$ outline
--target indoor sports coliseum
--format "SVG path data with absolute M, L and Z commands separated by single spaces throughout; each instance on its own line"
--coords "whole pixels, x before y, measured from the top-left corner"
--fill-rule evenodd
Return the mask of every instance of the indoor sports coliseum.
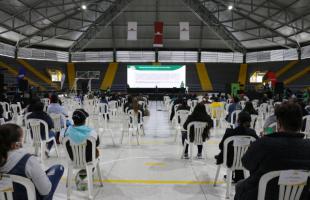
M 107 200 L 310 200 L 310 0 L 0 0 L 0 200 L 79 200 L 84 199 Z

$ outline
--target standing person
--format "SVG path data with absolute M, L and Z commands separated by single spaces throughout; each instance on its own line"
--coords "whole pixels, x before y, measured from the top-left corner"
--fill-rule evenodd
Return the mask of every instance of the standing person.
M 213 126 L 213 121 L 209 115 L 207 113 L 204 104 L 200 103 L 198 103 L 196 107 L 194 109 L 191 115 L 189 115 L 183 126 L 184 129 L 187 130 L 187 125 L 192 122 L 196 121 L 197 122 L 207 122 L 207 125 L 204 130 L 202 136 L 203 141 L 204 141 L 209 138 L 209 134 L 210 130 Z M 187 132 L 183 132 L 182 135 L 182 144 L 184 145 L 186 139 L 189 139 L 191 142 L 194 141 L 194 132 L 193 127 L 191 127 L 189 136 L 191 137 L 189 138 L 187 138 Z M 203 146 L 202 145 L 198 145 L 198 151 L 197 158 L 201 159 L 202 157 L 202 150 Z M 188 159 L 188 146 L 186 143 L 186 147 L 185 152 L 183 157 L 184 159 Z
M 49 138 L 55 137 L 55 133 L 51 130 L 54 128 L 54 124 L 52 119 L 51 118 L 47 113 L 43 111 L 44 107 L 44 104 L 41 102 L 36 102 L 34 105 L 32 113 L 28 115 L 28 119 L 40 119 L 46 122 L 48 126 L 49 134 Z M 47 156 L 49 156 L 49 152 L 53 145 L 54 144 L 53 141 L 51 141 L 47 144 L 46 155 Z M 44 141 L 46 139 L 45 130 L 43 126 L 41 124 L 41 137 Z
M 238 125 L 235 129 L 229 128 L 227 128 L 223 137 L 219 145 L 220 152 L 219 154 L 215 156 L 217 166 L 218 165 L 223 163 L 223 157 L 224 151 L 223 153 L 224 147 L 224 143 L 227 138 L 234 136 L 251 136 L 257 139 L 258 139 L 258 137 L 255 131 L 255 130 L 250 128 L 251 118 L 251 117 L 248 112 L 243 111 L 239 113 L 237 121 Z M 234 156 L 232 152 L 234 151 L 233 145 L 229 143 L 227 153 L 228 151 L 227 163 L 228 167 L 232 167 L 233 158 Z M 234 182 L 238 182 L 239 180 L 244 179 L 244 175 L 242 170 L 235 170 L 233 180 Z
M 61 165 L 54 165 L 46 171 L 44 171 L 36 157 L 32 155 L 27 153 L 22 147 L 23 141 L 23 132 L 22 128 L 15 124 L 6 124 L 1 126 L 0 127 L 0 173 L 3 173 L 20 176 L 30 179 L 33 183 L 35 187 L 36 191 L 36 195 L 38 200 L 52 200 L 55 191 L 62 176 L 65 168 Z M 13 199 L 23 200 L 27 200 L 27 196 L 25 188 L 18 184 L 14 184 Z
M 265 136 L 253 143 L 252 143 L 242 159 L 242 163 L 245 168 L 250 171 L 250 177 L 240 182 L 236 185 L 236 191 L 235 200 L 248 200 L 257 199 L 258 193 L 258 184 L 262 176 L 267 173 L 272 171 L 297 169 L 300 170 L 310 170 L 310 139 L 304 139 L 304 134 L 300 133 L 302 122 L 302 112 L 300 107 L 297 103 L 289 102 L 284 102 L 274 111 L 277 119 L 277 132 Z M 278 198 L 278 184 L 273 184 L 269 186 L 270 189 L 265 199 L 271 199 L 273 200 Z M 310 200 L 310 192 L 308 187 L 302 194 L 300 200 Z

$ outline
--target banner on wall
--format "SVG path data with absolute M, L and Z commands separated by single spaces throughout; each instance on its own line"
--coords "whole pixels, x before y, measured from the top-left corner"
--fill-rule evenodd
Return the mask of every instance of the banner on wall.
M 127 36 L 127 40 L 137 40 L 137 22 L 128 22 L 128 29 Z
M 156 21 L 154 24 L 154 38 L 153 47 L 163 47 L 163 22 L 161 21 Z
M 186 41 L 189 40 L 189 22 L 181 22 L 179 23 L 180 31 L 180 40 Z

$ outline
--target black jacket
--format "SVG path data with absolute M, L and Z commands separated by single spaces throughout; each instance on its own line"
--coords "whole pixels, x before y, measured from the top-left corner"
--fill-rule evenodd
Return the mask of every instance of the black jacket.
M 304 139 L 304 135 L 299 133 L 283 133 L 275 133 L 263 137 L 252 144 L 242 159 L 243 166 L 250 171 L 250 177 L 238 185 L 241 192 L 235 195 L 241 197 L 237 200 L 244 200 L 257 199 L 258 191 L 258 184 L 261 176 L 271 171 L 294 169 L 299 169 L 310 170 L 310 139 Z M 267 191 L 265 200 L 271 200 L 278 199 L 278 191 L 277 182 L 275 181 Z M 309 188 L 302 193 L 301 200 L 310 200 Z
M 220 153 L 216 156 L 217 162 L 217 164 L 222 164 L 223 162 L 223 156 L 224 150 L 223 152 L 224 144 L 225 140 L 230 137 L 235 136 L 251 136 L 257 139 L 258 139 L 258 137 L 254 129 L 247 128 L 240 126 L 239 126 L 234 129 L 228 128 L 227 128 L 223 137 L 219 145 Z M 228 152 L 227 159 L 227 164 L 229 168 L 232 164 L 234 155 L 233 154 L 234 149 L 233 148 L 232 144 L 231 142 L 228 146 L 227 154 Z
M 203 141 L 205 141 L 207 137 L 208 139 L 209 137 L 209 131 L 213 126 L 213 121 L 209 115 L 207 113 L 207 115 L 203 117 L 191 115 L 189 115 L 183 126 L 184 129 L 187 130 L 187 125 L 192 122 L 196 121 L 201 122 L 207 122 L 207 125 L 205 129 L 204 130 L 203 135 L 202 133 Z M 194 140 L 194 131 L 193 127 L 191 127 L 190 132 L 190 141 L 193 142 Z

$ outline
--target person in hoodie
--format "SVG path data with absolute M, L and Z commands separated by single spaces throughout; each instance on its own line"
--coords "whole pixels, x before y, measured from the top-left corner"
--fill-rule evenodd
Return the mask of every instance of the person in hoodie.
M 86 120 L 89 115 L 84 109 L 76 109 L 73 113 L 72 118 L 74 125 L 67 128 L 67 129 L 64 134 L 64 137 L 69 137 L 69 141 L 65 144 L 67 151 L 71 159 L 73 159 L 73 154 L 72 149 L 70 145 L 70 143 L 79 144 L 84 143 L 85 141 L 87 142 L 86 151 L 86 162 L 91 162 L 92 160 L 92 143 L 87 139 L 94 138 L 96 141 L 96 147 L 98 147 L 100 143 L 98 135 L 96 131 L 85 125 L 86 121 Z M 77 183 L 77 179 L 78 175 L 81 179 L 86 179 L 86 170 L 84 169 L 78 172 L 75 179 Z M 99 155 L 99 152 L 97 148 L 96 149 L 96 159 Z
M 64 134 L 64 137 L 69 137 L 69 141 L 75 144 L 79 144 L 83 143 L 87 140 L 86 153 L 86 161 L 88 162 L 92 160 L 92 144 L 88 139 L 92 137 L 96 140 L 96 147 L 99 146 L 100 141 L 97 132 L 89 127 L 85 125 L 86 121 L 86 120 L 89 115 L 84 109 L 76 109 L 73 113 L 72 118 L 74 125 L 67 128 L 67 129 Z M 69 155 L 72 160 L 72 154 L 72 150 L 69 142 L 68 144 L 65 144 Z M 99 155 L 98 150 L 96 150 L 96 157 L 100 156 Z

